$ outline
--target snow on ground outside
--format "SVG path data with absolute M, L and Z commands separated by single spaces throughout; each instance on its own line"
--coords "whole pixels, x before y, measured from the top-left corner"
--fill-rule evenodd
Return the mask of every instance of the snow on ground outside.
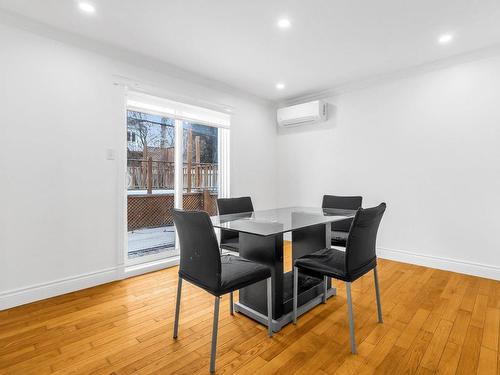
M 165 227 L 140 229 L 128 232 L 128 254 L 129 258 L 133 258 L 140 256 L 154 254 L 164 251 L 170 251 L 175 252 L 175 234 L 173 226 L 169 226 Z

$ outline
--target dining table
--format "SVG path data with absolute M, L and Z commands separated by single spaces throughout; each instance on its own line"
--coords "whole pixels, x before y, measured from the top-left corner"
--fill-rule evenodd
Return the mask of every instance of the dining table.
M 331 223 L 352 218 L 356 215 L 356 210 L 352 210 L 312 207 L 285 207 L 279 208 L 232 214 L 211 216 L 211 220 L 214 227 L 239 233 L 239 256 L 243 258 L 268 266 L 272 274 L 272 297 L 273 301 L 272 324 L 273 331 L 277 332 L 292 321 L 293 297 L 293 271 L 284 272 L 284 238 L 291 240 L 291 250 L 292 262 L 296 259 L 319 250 L 331 247 Z M 266 282 L 260 282 L 243 288 L 239 292 L 239 301 L 234 304 L 234 310 L 260 323 L 267 326 L 267 305 Z M 335 295 L 337 290 L 332 286 L 331 279 L 327 279 L 326 298 L 323 298 L 325 287 L 323 279 L 299 273 L 298 282 L 298 315 L 302 315 L 327 299 Z

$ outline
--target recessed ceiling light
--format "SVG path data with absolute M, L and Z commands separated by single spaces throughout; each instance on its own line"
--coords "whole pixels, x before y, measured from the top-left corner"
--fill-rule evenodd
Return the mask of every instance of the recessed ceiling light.
M 440 44 L 446 44 L 452 41 L 453 39 L 453 35 L 449 33 L 445 34 L 439 36 L 438 41 Z
M 95 7 L 91 4 L 87 2 L 79 2 L 78 6 L 80 10 L 86 13 L 90 14 L 95 12 Z
M 278 27 L 283 28 L 281 29 L 289 28 L 291 25 L 291 23 L 289 19 L 283 18 L 278 21 Z
M 285 88 L 285 84 L 280 82 L 281 83 L 277 83 L 276 85 L 276 89 L 281 90 L 283 90 Z

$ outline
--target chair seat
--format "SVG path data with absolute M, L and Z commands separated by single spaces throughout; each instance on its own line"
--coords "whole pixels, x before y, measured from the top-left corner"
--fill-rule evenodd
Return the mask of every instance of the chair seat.
M 221 257 L 221 287 L 213 294 L 222 295 L 237 290 L 252 284 L 266 279 L 272 276 L 269 268 L 263 265 L 232 255 L 225 255 Z
M 328 276 L 337 279 L 349 282 L 353 281 L 360 277 L 368 271 L 376 267 L 376 257 L 368 263 L 352 272 L 348 275 L 345 270 L 345 252 L 337 249 L 323 249 L 304 256 L 295 260 L 294 266 L 299 268 L 301 272 L 317 277 Z
M 349 235 L 349 232 L 339 231 L 331 231 L 331 244 L 334 246 L 339 246 L 346 247 L 348 235 Z
M 221 241 L 220 246 L 222 249 L 231 250 L 229 251 L 239 252 L 239 238 L 237 237 L 235 238 L 229 238 L 222 241 Z

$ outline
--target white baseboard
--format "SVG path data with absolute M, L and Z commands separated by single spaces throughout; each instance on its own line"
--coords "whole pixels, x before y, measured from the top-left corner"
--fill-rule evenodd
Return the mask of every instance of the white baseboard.
M 32 302 L 60 295 L 122 279 L 124 275 L 123 267 L 119 266 L 105 269 L 98 271 L 74 276 L 60 279 L 45 283 L 42 283 L 26 287 L 3 292 L 0 293 L 0 311 L 6 309 Z
M 500 267 L 465 261 L 427 255 L 401 250 L 379 247 L 377 250 L 377 256 L 381 258 L 388 259 L 413 264 L 434 268 L 481 277 L 497 280 L 500 280 Z
M 98 271 L 55 280 L 50 282 L 37 284 L 22 288 L 6 291 L 0 293 L 0 311 L 10 308 L 52 297 L 84 289 L 122 279 L 170 267 L 179 264 L 179 257 L 164 259 L 127 267 L 119 266 L 105 269 Z

